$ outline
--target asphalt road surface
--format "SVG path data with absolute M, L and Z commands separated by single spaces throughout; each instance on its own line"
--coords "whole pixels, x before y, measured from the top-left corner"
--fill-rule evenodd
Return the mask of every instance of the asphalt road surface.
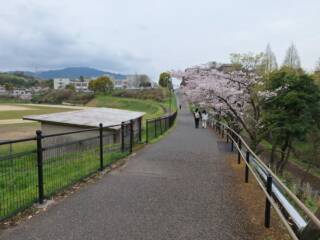
M 6 230 L 0 235 L 0 240 L 100 240 L 104 239 L 111 240 L 177 239 L 209 239 L 216 240 L 255 239 L 247 235 L 245 228 L 249 227 L 249 222 L 235 198 L 235 190 L 233 186 L 233 172 L 225 160 L 225 152 L 218 148 L 217 138 L 211 130 L 205 129 L 195 129 L 193 119 L 184 101 L 181 100 L 182 108 L 178 116 L 177 124 L 170 134 L 158 142 L 150 145 L 141 150 L 128 161 L 127 165 L 110 173 L 97 182 L 86 187 L 39 215 L 14 228 Z

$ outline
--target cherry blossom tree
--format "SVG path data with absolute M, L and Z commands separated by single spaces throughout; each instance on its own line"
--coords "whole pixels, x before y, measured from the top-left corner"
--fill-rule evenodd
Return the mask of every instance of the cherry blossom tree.
M 254 64 L 246 63 L 250 68 L 228 72 L 222 71 L 224 65 L 220 65 L 213 67 L 207 64 L 186 69 L 184 72 L 178 71 L 171 71 L 171 75 L 174 77 L 183 79 L 184 85 L 183 83 L 182 89 L 191 102 L 209 110 L 215 114 L 222 117 L 235 127 L 239 127 L 246 132 L 251 141 L 251 147 L 255 150 L 262 138 L 259 131 L 261 130 L 260 111 L 258 102 L 259 98 L 257 94 L 256 87 L 262 84 L 262 78 L 257 75 L 253 70 Z M 257 62 L 256 57 L 253 61 Z

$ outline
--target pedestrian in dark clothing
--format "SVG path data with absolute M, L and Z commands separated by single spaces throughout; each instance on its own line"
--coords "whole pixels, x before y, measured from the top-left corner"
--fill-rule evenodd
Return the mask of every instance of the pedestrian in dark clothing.
M 197 110 L 199 109 L 195 109 L 194 115 L 195 123 L 195 128 L 199 128 L 199 123 L 201 116 L 199 111 Z
M 179 108 L 181 111 L 181 104 L 179 104 Z

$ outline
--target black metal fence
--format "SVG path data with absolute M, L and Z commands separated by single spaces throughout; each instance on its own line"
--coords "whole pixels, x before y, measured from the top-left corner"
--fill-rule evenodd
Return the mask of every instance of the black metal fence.
M 177 113 L 160 118 L 146 121 L 146 128 L 143 129 L 140 120 L 138 127 L 134 121 L 124 122 L 118 125 L 104 127 L 101 123 L 99 127 L 76 131 L 45 135 L 41 131 L 37 131 L 35 137 L 9 141 L 0 142 L 0 221 L 9 217 L 26 208 L 31 206 L 35 202 L 43 203 L 45 199 L 53 195 L 57 192 L 88 176 L 109 166 L 116 161 L 131 153 L 134 145 L 142 142 L 142 134 L 146 133 L 147 141 L 161 135 L 172 126 L 176 117 Z
M 237 155 L 237 162 L 240 164 L 242 160 L 245 164 L 244 175 L 244 180 L 247 184 L 249 181 L 249 174 L 251 174 L 257 182 L 259 186 L 266 196 L 264 221 L 266 229 L 270 227 L 271 211 L 272 206 L 288 231 L 292 239 L 297 239 L 310 240 L 317 239 L 320 235 L 320 221 L 288 188 L 256 154 L 251 149 L 243 139 L 240 134 L 226 124 L 217 120 L 211 115 L 209 122 L 211 127 L 217 131 L 226 142 L 230 144 L 230 152 L 236 151 Z
M 46 135 L 43 135 L 41 131 L 36 131 L 36 137 L 12 141 L 0 142 L 0 220 L 12 216 L 17 212 L 28 207 L 37 201 L 42 204 L 44 199 L 80 180 L 93 173 L 103 169 L 119 159 L 129 154 L 132 150 L 133 145 L 139 141 L 139 132 L 134 133 L 133 122 L 127 122 L 120 125 L 109 126 L 106 128 L 101 125 L 99 127 L 77 131 Z
M 146 142 L 148 143 L 149 141 L 158 137 L 165 133 L 166 131 L 172 127 L 174 123 L 177 116 L 177 112 L 175 112 L 169 115 L 153 119 L 150 119 L 146 120 Z

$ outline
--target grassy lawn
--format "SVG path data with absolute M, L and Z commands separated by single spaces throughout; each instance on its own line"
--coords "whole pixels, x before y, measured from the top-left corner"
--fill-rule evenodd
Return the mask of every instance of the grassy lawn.
M 144 100 L 131 98 L 115 97 L 108 95 L 99 95 L 94 99 L 87 104 L 87 106 L 94 107 L 105 107 L 122 109 L 134 111 L 145 112 L 146 114 L 144 118 L 146 119 L 161 116 L 166 113 L 165 112 L 165 108 L 164 104 L 160 102 L 156 102 L 152 100 Z
M 23 103 L 29 103 L 31 102 L 27 100 L 23 100 L 14 98 L 6 98 L 0 97 L 0 104 L 9 103 L 16 103 L 14 104 Z
M 4 155 L 5 149 L 0 150 L 0 220 L 11 215 L 24 208 L 28 207 L 36 201 L 38 196 L 37 179 L 37 158 L 35 144 L 30 143 L 19 146 L 19 153 L 16 152 L 11 155 Z M 65 188 L 91 174 L 98 171 L 100 165 L 99 152 L 99 148 L 92 148 L 87 150 L 66 152 L 62 154 L 58 151 L 57 155 L 44 160 L 43 164 L 44 182 L 44 192 L 46 197 L 49 197 L 55 193 Z M 105 145 L 105 149 L 115 148 L 111 152 L 106 150 L 104 156 L 104 167 L 128 155 L 128 152 L 120 152 L 118 144 L 114 145 Z

